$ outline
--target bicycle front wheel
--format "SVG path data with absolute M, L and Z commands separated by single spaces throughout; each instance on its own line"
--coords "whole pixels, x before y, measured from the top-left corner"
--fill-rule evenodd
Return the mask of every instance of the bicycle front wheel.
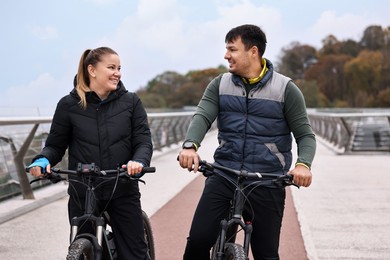
M 70 245 L 67 257 L 65 258 L 68 260 L 81 260 L 79 259 L 88 260 L 93 260 L 94 258 L 94 253 L 93 246 L 90 240 L 84 238 L 80 238 L 78 239 L 77 239 Z
M 224 260 L 243 260 L 247 259 L 243 248 L 241 245 L 233 243 L 227 243 L 226 242 L 224 251 L 225 255 Z
M 149 219 L 146 213 L 143 210 L 142 215 L 144 227 L 144 232 L 145 240 L 147 244 L 148 252 L 148 254 L 151 260 L 155 260 L 155 256 L 154 239 L 151 224 Z

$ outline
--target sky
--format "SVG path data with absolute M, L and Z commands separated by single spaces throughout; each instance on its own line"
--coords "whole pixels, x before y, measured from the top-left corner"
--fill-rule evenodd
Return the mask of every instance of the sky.
M 295 42 L 320 48 L 325 37 L 331 34 L 340 40 L 352 39 L 359 41 L 365 29 L 370 25 L 390 26 L 390 0 L 331 0 L 323 1 L 301 0 L 291 1 L 283 0 L 94 0 L 14 0 L 2 2 L 0 12 L 0 50 L 2 59 L 0 66 L 2 80 L 0 84 L 0 116 L 24 116 L 51 115 L 59 99 L 73 89 L 73 78 L 76 73 L 80 57 L 84 50 L 104 46 L 112 47 L 120 55 L 122 70 L 122 80 L 127 89 L 134 92 L 143 87 L 156 76 L 167 71 L 173 71 L 184 74 L 191 70 L 205 69 L 228 64 L 223 58 L 225 51 L 225 35 L 232 28 L 242 24 L 257 24 L 266 33 L 268 42 L 265 57 L 276 63 L 282 49 Z

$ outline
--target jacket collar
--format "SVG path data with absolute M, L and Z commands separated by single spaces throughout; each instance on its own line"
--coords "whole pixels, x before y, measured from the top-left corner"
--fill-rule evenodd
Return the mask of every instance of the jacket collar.
M 268 70 L 264 76 L 256 85 L 256 87 L 263 86 L 272 77 L 274 69 L 273 65 L 270 60 L 266 59 L 266 65 Z M 232 74 L 232 80 L 235 85 L 240 86 L 244 86 L 244 82 L 242 80 L 241 76 L 234 74 Z
M 118 98 L 125 93 L 128 92 L 121 81 L 120 80 L 117 86 L 117 89 L 109 94 L 109 96 L 103 101 L 101 100 L 95 92 L 91 91 L 92 92 L 87 92 L 86 95 L 87 103 L 94 103 L 109 102 Z M 70 95 L 79 100 L 80 100 L 75 87 L 74 87 L 70 93 Z

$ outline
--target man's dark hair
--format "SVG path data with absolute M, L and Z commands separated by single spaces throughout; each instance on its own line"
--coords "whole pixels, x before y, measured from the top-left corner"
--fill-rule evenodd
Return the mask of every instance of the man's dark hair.
M 225 38 L 225 43 L 233 42 L 235 40 L 240 37 L 247 51 L 248 50 L 252 47 L 255 46 L 257 47 L 259 51 L 259 55 L 262 57 L 265 51 L 267 42 L 265 33 L 257 26 L 255 25 L 245 24 L 247 25 L 242 25 L 234 28 L 230 30 L 227 34 Z

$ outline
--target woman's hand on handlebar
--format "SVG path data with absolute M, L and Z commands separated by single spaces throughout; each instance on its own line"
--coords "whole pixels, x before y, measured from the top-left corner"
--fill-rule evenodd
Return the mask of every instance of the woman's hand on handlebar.
M 45 171 L 42 171 L 42 167 L 38 166 L 36 166 L 29 168 L 29 172 L 32 176 L 36 177 L 40 177 L 44 176 L 44 173 L 51 174 L 51 165 L 49 165 L 51 164 L 47 165 Z
M 138 174 L 142 171 L 143 165 L 142 163 L 135 161 L 130 160 L 127 164 L 128 165 L 122 165 L 122 168 L 127 168 L 127 171 L 129 175 L 134 175 Z
M 44 172 L 45 173 L 51 174 L 51 167 L 50 163 L 48 159 L 44 157 L 42 157 L 35 159 L 26 169 L 26 171 L 30 173 L 32 176 L 36 177 L 40 177 L 44 176 Z
M 196 152 L 194 149 L 182 149 L 179 154 L 178 159 L 179 163 L 182 168 L 187 168 L 188 170 L 189 171 L 193 171 L 195 174 L 198 170 L 199 166 L 200 157 Z

